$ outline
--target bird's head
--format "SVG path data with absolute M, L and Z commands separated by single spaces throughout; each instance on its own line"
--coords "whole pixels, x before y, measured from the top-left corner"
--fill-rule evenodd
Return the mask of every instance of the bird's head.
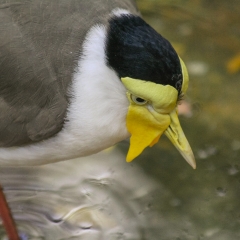
M 185 94 L 188 87 L 188 74 L 184 63 L 175 51 L 169 42 L 159 34 L 144 21 L 140 17 L 126 14 L 114 17 L 110 20 L 106 45 L 107 63 L 118 75 L 126 89 L 126 96 L 129 102 L 128 112 L 126 118 L 126 125 L 128 130 L 131 135 L 130 140 L 130 146 L 127 157 L 127 162 L 131 161 L 135 158 L 147 147 L 152 146 L 158 142 L 162 134 L 166 135 L 190 165 L 194 168 L 196 168 L 195 160 L 190 146 L 183 132 L 178 119 L 177 104 L 179 99 Z

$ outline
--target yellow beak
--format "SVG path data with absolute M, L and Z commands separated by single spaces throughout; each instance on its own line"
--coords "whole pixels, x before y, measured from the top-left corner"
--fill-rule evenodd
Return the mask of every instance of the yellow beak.
M 169 114 L 161 114 L 157 112 L 146 107 L 140 107 L 136 105 L 130 105 L 127 117 L 127 128 L 131 135 L 130 142 L 130 146 L 127 157 L 127 162 L 131 161 L 139 155 L 146 147 L 150 146 L 150 147 L 157 143 L 163 133 L 165 133 L 170 140 L 189 164 L 195 169 L 196 167 L 196 163 L 190 146 L 184 134 L 179 122 L 177 113 L 175 109 Z
M 193 168 L 194 169 L 196 169 L 196 163 L 192 150 L 184 133 L 181 127 L 176 110 L 175 110 L 171 112 L 170 115 L 171 122 L 168 128 L 166 129 L 165 134 L 177 149 L 183 157 Z

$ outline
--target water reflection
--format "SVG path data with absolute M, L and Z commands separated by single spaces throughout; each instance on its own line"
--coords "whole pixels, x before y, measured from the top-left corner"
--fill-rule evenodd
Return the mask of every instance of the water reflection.
M 37 167 L 11 168 L 1 168 L 0 173 L 0 180 L 5 190 L 6 195 L 18 225 L 19 230 L 23 239 L 104 239 L 147 239 L 151 228 L 157 229 L 158 215 L 151 210 L 152 195 L 156 191 L 164 191 L 166 196 L 167 192 L 162 186 L 146 176 L 137 166 L 130 165 L 125 162 L 125 156 L 115 149 L 110 152 L 106 152 L 85 158 Z

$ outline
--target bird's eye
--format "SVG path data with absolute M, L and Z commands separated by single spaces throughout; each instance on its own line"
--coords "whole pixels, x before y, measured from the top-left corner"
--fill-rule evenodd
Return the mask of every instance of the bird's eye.
M 147 103 L 147 100 L 144 99 L 133 95 L 131 95 L 131 98 L 133 102 L 139 105 L 143 105 Z

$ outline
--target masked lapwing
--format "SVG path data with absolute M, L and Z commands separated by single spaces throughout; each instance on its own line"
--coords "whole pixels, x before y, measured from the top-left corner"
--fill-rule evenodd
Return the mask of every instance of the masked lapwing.
M 10 1 L 0 0 L 0 139 L 0 166 L 6 165 L 13 166 L 37 165 L 89 155 L 100 151 L 130 137 L 130 146 L 127 156 L 127 161 L 131 161 L 135 158 L 147 147 L 156 144 L 163 133 L 168 137 L 191 166 L 195 169 L 195 162 L 191 149 L 179 123 L 177 109 L 178 100 L 185 94 L 188 86 L 188 74 L 184 63 L 168 41 L 159 34 L 142 19 L 133 0 L 70 0 L 66 1 L 52 0 L 28 0 Z
M 141 18 L 134 1 L 130 0 L 69 0 L 65 1 L 55 0 L 0 0 L 0 165 L 16 166 L 37 165 L 75 158 L 96 153 L 130 137 L 130 146 L 127 156 L 127 161 L 131 161 L 135 158 L 147 147 L 156 144 L 163 133 L 167 136 L 194 169 L 196 166 L 193 154 L 179 123 L 177 109 L 178 100 L 186 93 L 188 85 L 188 75 L 185 65 L 169 42 L 152 28 Z M 6 217 L 4 221 L 7 229 L 12 229 Z M 11 230 L 7 230 L 11 239 Z

